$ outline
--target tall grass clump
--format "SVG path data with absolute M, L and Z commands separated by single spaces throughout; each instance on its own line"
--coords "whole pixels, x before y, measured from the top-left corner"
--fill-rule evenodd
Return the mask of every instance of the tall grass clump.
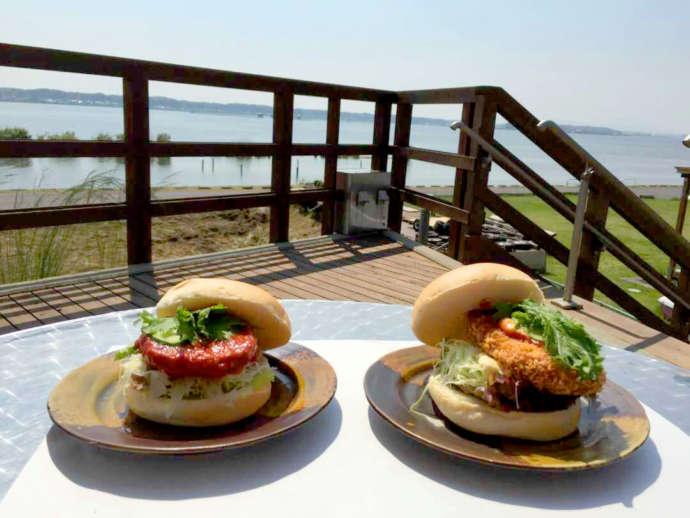
M 0 283 L 5 284 L 50 277 L 68 273 L 64 271 L 66 259 L 78 247 L 82 247 L 83 233 L 78 232 L 78 225 L 9 230 L 0 234 Z M 122 198 L 123 182 L 112 175 L 111 171 L 89 173 L 83 182 L 62 192 L 60 197 L 47 200 L 45 192 L 40 194 L 31 200 L 31 207 L 39 207 L 49 205 L 67 206 L 72 205 L 106 202 Z M 116 250 L 108 249 L 108 240 L 97 240 L 101 260 L 105 262 L 109 254 L 117 254 Z M 22 192 L 15 194 L 14 208 L 24 207 Z

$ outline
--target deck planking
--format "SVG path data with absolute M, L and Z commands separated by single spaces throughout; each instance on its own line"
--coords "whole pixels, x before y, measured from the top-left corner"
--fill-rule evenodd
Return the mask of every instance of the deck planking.
M 178 282 L 191 277 L 226 277 L 261 286 L 280 299 L 346 300 L 390 304 L 412 305 L 423 287 L 439 275 L 461 264 L 390 233 L 345 238 L 329 236 L 278 245 L 271 245 L 159 262 L 144 266 L 69 276 L 0 287 L 0 334 L 86 316 L 141 307 L 152 307 L 163 293 Z M 584 309 L 567 313 L 581 321 L 601 343 L 654 357 L 690 369 L 690 345 L 665 335 L 621 314 L 591 302 L 581 300 Z M 560 296 L 558 290 L 546 289 L 547 299 Z

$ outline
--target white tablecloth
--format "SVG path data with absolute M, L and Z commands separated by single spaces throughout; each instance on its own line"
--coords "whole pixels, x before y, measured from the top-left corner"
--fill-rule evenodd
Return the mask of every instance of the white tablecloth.
M 343 340 L 339 341 L 298 341 L 319 353 L 334 366 L 339 380 L 335 399 L 319 416 L 287 435 L 247 448 L 209 455 L 171 458 L 143 457 L 104 450 L 81 443 L 53 427 L 8 492 L 0 507 L 0 517 L 26 516 L 153 516 L 177 517 L 214 516 L 263 518 L 280 516 L 323 517 L 385 516 L 468 517 L 497 515 L 515 517 L 580 511 L 588 516 L 615 516 L 632 514 L 681 516 L 687 507 L 687 483 L 690 472 L 690 440 L 684 432 L 648 407 L 652 435 L 642 448 L 625 460 L 602 470 L 568 473 L 525 472 L 489 467 L 458 459 L 433 451 L 401 434 L 369 408 L 362 389 L 365 370 L 383 354 L 418 343 L 383 341 Z M 624 386 L 626 380 L 613 379 Z

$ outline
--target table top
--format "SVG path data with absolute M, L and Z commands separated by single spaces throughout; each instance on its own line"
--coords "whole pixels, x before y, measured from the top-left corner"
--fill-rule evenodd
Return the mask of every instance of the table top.
M 414 338 L 409 327 L 411 307 L 405 306 L 345 302 L 285 300 L 284 304 L 293 323 L 293 341 L 309 346 L 309 340 L 318 340 L 314 348 L 334 366 L 339 382 L 335 400 L 321 416 L 305 427 L 308 432 L 294 432 L 278 440 L 253 447 L 254 454 L 237 454 L 237 459 L 256 454 L 260 458 L 280 448 L 289 448 L 293 434 L 304 455 L 288 454 L 281 462 L 281 469 L 256 462 L 269 472 L 252 474 L 248 483 L 254 489 L 265 484 L 289 484 L 283 480 L 301 473 L 335 443 L 341 444 L 358 434 L 368 433 L 362 452 L 382 447 L 401 461 L 393 469 L 406 470 L 411 462 L 422 463 L 411 468 L 433 478 L 435 464 L 443 473 L 451 466 L 467 470 L 468 476 L 493 477 L 494 468 L 481 468 L 434 453 L 404 437 L 384 422 L 373 412 L 367 412 L 362 386 L 362 376 L 368 365 L 384 354 L 402 346 L 413 345 Z M 79 486 L 92 487 L 74 459 L 96 466 L 114 466 L 109 475 L 92 482 L 102 492 L 143 499 L 157 498 L 143 490 L 125 492 L 121 480 L 113 479 L 123 458 L 121 454 L 102 451 L 67 437 L 52 426 L 45 410 L 47 395 L 58 380 L 72 369 L 116 346 L 123 346 L 137 337 L 138 329 L 132 323 L 140 309 L 65 322 L 0 336 L 0 498 L 4 495 L 22 468 L 33 455 L 56 464 L 58 469 Z M 666 423 L 685 439 L 690 435 L 690 372 L 662 361 L 604 346 L 603 351 L 608 377 L 634 394 L 660 422 Z M 661 445 L 651 441 L 654 446 L 619 464 L 624 467 L 629 462 L 638 464 L 654 452 L 658 461 Z M 145 461 L 148 470 L 161 469 L 160 461 Z M 250 489 L 233 483 L 227 494 Z M 315 434 L 313 448 L 306 448 L 303 443 L 311 434 Z M 512 475 L 496 475 L 507 488 Z M 354 345 L 333 340 L 368 340 Z M 353 426 L 353 436 L 344 436 L 341 430 Z M 210 496 L 224 496 L 222 488 L 216 487 Z M 185 466 L 198 466 L 200 461 L 185 461 Z M 316 433 L 316 426 L 324 428 Z

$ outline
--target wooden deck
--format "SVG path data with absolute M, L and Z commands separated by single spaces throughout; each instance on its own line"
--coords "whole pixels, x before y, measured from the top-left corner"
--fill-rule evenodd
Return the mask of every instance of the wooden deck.
M 362 236 L 355 238 L 322 237 L 286 244 L 265 246 L 162 262 L 151 265 L 84 274 L 12 285 L 0 288 L 0 334 L 80 317 L 153 305 L 168 288 L 186 278 L 197 276 L 222 276 L 260 285 L 279 298 L 342 300 L 411 305 L 422 288 L 437 276 L 460 264 L 436 252 L 411 242 L 392 232 L 381 235 Z M 690 346 L 620 314 L 587 301 L 583 301 L 584 309 L 568 313 L 583 321 L 598 340 L 609 345 L 652 356 L 686 368 L 690 368 Z M 555 289 L 546 289 L 547 297 L 552 298 L 561 295 Z

